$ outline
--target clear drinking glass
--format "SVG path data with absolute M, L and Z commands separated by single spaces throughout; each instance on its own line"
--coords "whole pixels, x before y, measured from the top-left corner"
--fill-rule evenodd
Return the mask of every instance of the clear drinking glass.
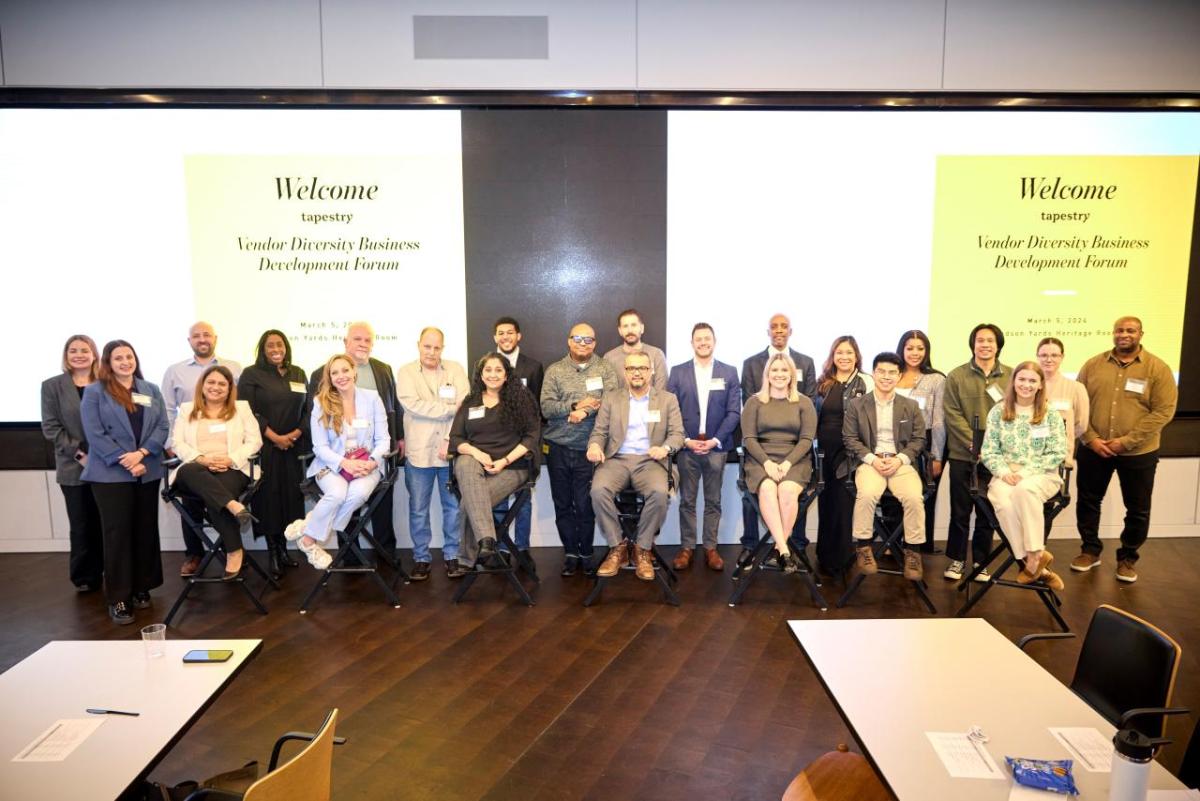
M 156 623 L 147 626 L 141 629 L 141 633 L 145 648 L 147 658 L 153 659 L 162 657 L 165 653 L 165 645 L 166 625 L 162 623 Z

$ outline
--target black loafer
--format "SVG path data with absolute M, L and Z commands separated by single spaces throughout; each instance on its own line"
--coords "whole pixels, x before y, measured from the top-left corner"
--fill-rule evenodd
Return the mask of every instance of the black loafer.
M 581 561 L 580 557 L 574 556 L 567 556 L 564 560 L 563 566 L 560 572 L 561 577 L 570 577 L 575 575 L 579 569 Z
M 109 605 L 108 609 L 110 618 L 113 622 L 119 625 L 127 625 L 134 622 L 134 616 L 128 605 L 124 601 Z
M 496 540 L 492 537 L 484 537 L 479 541 L 478 546 L 477 561 L 483 563 L 489 562 L 496 554 Z
M 134 593 L 132 600 L 132 605 L 134 609 L 147 609 L 151 607 L 151 595 L 147 592 L 143 592 L 141 593 Z
M 75 585 L 75 589 L 77 593 L 88 593 L 97 591 L 101 585 L 99 582 L 86 582 L 82 584 Z

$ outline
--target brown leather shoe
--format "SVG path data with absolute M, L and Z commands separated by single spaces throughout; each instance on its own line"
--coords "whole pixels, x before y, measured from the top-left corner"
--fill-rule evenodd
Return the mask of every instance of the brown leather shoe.
M 1071 563 L 1070 567 L 1073 571 L 1082 572 L 1086 572 L 1099 565 L 1101 561 L 1099 556 L 1085 552 L 1081 552 Z
M 602 577 L 608 577 L 615 576 L 627 559 L 626 546 L 626 542 L 623 540 L 616 545 L 610 548 L 606 556 L 597 570 L 596 575 Z
M 912 581 L 923 581 L 923 562 L 921 553 L 917 548 L 903 548 L 903 574 L 905 579 Z
M 190 577 L 196 574 L 201 564 L 200 557 L 190 556 L 181 564 L 180 577 Z
M 868 575 L 875 575 L 878 571 L 878 566 L 873 553 L 871 546 L 869 545 L 855 545 L 855 551 L 856 565 L 858 570 L 863 574 Z
M 634 556 L 636 571 L 636 576 L 640 579 L 647 581 L 654 581 L 654 567 L 652 559 L 652 552 L 647 549 L 643 549 L 635 544 L 634 547 Z
M 694 552 L 693 548 L 681 548 L 671 564 L 676 571 L 681 571 L 689 569 L 693 560 Z
M 716 548 L 705 548 L 705 563 L 708 568 L 715 571 L 723 571 L 724 563 Z

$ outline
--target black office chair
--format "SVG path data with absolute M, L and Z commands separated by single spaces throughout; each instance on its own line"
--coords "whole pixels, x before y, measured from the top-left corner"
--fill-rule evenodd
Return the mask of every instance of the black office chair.
M 226 582 L 221 575 L 206 577 L 205 572 L 215 558 L 222 567 L 228 558 L 219 536 L 210 537 L 208 532 L 212 527 L 201 499 L 164 479 L 161 497 L 179 512 L 183 524 L 190 527 L 196 532 L 205 552 L 195 573 L 185 578 L 183 587 L 164 619 L 164 623 L 169 626 L 182 605 L 196 586 L 202 584 L 231 585 L 239 587 L 260 614 L 267 614 L 267 609 L 261 601 L 261 596 L 268 586 L 279 589 L 280 585 L 267 573 L 247 549 L 243 547 L 243 571 L 238 577 Z M 249 459 L 251 480 L 238 496 L 238 501 L 248 509 L 261 481 L 261 471 L 259 467 L 259 458 L 256 454 Z M 257 596 L 246 583 L 246 571 L 258 574 L 265 583 Z M 169 470 L 179 467 L 183 462 L 179 457 L 163 460 L 163 466 Z
M 901 502 L 887 489 L 876 506 L 873 526 L 872 551 L 877 564 L 886 553 L 899 565 L 903 564 L 904 558 L 902 547 L 904 532 L 903 510 Z M 923 489 L 922 496 L 924 505 L 930 503 L 937 488 L 937 483 L 931 480 L 926 464 L 926 453 L 922 452 L 914 466 L 921 478 Z M 838 608 L 843 608 L 858 590 L 867 577 L 863 572 L 857 572 L 836 604 Z M 908 580 L 925 606 L 931 614 L 936 614 L 937 610 L 928 594 L 928 584 L 923 580 Z M 857 462 L 849 465 L 846 481 L 847 491 L 852 498 L 856 496 L 857 490 L 854 478 Z M 879 566 L 878 575 L 903 577 L 903 570 Z M 926 537 L 933 537 L 932 532 L 926 532 Z M 856 541 L 856 546 L 863 543 Z
M 627 560 L 621 569 L 626 570 L 636 569 L 633 560 L 634 547 L 637 537 L 637 531 L 645 498 L 634 489 L 628 488 L 617 493 L 614 499 L 623 538 L 626 546 Z M 652 543 L 650 550 L 655 580 L 662 592 L 664 601 L 674 606 L 680 606 L 680 600 L 672 586 L 678 579 L 668 561 L 661 556 L 656 543 Z M 588 607 L 598 600 L 606 584 L 615 577 L 599 576 L 594 566 L 590 572 L 593 579 L 593 586 L 583 602 L 584 607 Z M 667 472 L 668 496 L 673 496 L 676 484 L 673 466 L 668 460 L 665 468 Z M 594 564 L 602 564 L 602 558 Z
M 392 492 L 399 473 L 400 460 L 398 448 L 384 454 L 381 467 L 382 477 L 365 504 L 356 510 L 345 530 L 336 532 L 339 547 L 331 562 L 303 600 L 299 610 L 301 614 L 307 614 L 309 606 L 327 585 L 335 574 L 356 575 L 370 575 L 381 590 L 387 602 L 395 609 L 401 606 L 396 590 L 399 582 L 409 582 L 409 576 L 397 558 L 380 546 L 368 526 L 375 511 L 388 493 Z M 307 479 L 299 485 L 307 497 L 314 500 L 320 497 L 320 488 L 313 479 Z M 382 560 L 394 573 L 390 583 L 383 579 L 378 569 L 378 560 Z M 367 558 L 359 545 L 360 536 L 373 547 L 374 560 Z M 311 458 L 311 453 L 300 456 L 302 465 L 306 465 Z M 355 563 L 349 563 L 352 556 Z
M 957 587 L 957 591 L 965 594 L 965 602 L 956 613 L 956 617 L 963 617 L 992 589 L 997 586 L 1034 593 L 1045 606 L 1063 632 L 1069 632 L 1069 626 L 1059 611 L 1062 601 L 1054 590 L 1041 580 L 1027 584 L 1002 578 L 1014 566 L 1021 570 L 1020 560 L 1014 555 L 1007 537 L 1000 526 L 993 507 L 987 497 L 987 489 L 979 474 L 981 449 L 984 434 L 977 416 L 972 420 L 972 450 L 973 464 L 969 491 L 978 515 L 982 515 L 1000 535 L 999 543 L 985 559 L 964 576 Z M 1062 483 L 1062 490 L 1044 503 L 1045 537 L 1048 542 L 1054 519 L 1070 504 L 1069 483 L 1072 469 L 1062 464 L 1058 470 Z M 971 591 L 976 578 L 1002 556 L 1006 556 L 998 568 L 991 570 L 987 581 L 980 584 L 974 596 Z
M 1106 604 L 1098 607 L 1089 623 L 1070 688 L 1113 725 L 1118 727 L 1124 714 L 1133 709 L 1169 707 L 1182 649 L 1171 637 L 1150 623 L 1115 607 Z M 1162 717 L 1146 716 L 1133 726 L 1149 737 L 1162 737 L 1165 721 Z M 1029 643 L 1039 640 L 1073 638 L 1073 633 L 1053 632 L 1026 635 L 1017 642 L 1023 651 Z
M 540 474 L 541 462 L 541 447 L 539 446 L 523 458 L 529 462 L 529 477 L 514 493 L 508 509 L 501 520 L 495 522 L 496 540 L 503 550 L 498 550 L 494 559 L 489 564 L 477 563 L 473 570 L 463 576 L 452 600 L 455 605 L 460 602 L 481 575 L 501 575 L 514 589 L 522 601 L 529 607 L 535 606 L 535 602 L 517 575 L 522 572 L 536 586 L 540 584 L 535 565 L 528 551 L 518 549 L 510 534 L 510 529 L 520 511 L 531 502 L 533 492 Z M 456 456 L 451 453 L 449 488 L 456 498 L 462 499 L 455 473 L 453 460 Z
M 1183 757 L 1178 774 L 1179 780 L 1187 787 L 1191 789 L 1200 789 L 1200 721 L 1198 721 L 1192 733 L 1190 740 Z
M 768 531 L 760 535 L 757 545 L 749 558 L 735 566 L 730 576 L 735 586 L 727 604 L 734 608 L 741 600 L 755 577 L 762 571 L 783 572 L 783 568 L 772 559 L 774 540 Z M 812 478 L 800 493 L 799 500 L 798 519 L 802 519 L 823 488 L 823 453 L 815 440 L 809 455 L 813 463 Z M 821 585 L 805 552 L 789 534 L 789 549 L 799 560 L 802 568 L 794 574 L 803 581 L 814 604 L 822 611 L 827 611 L 828 605 L 819 589 Z M 739 449 L 739 474 L 737 485 L 745 503 L 749 504 L 761 520 L 761 512 L 756 494 L 749 491 L 745 478 L 745 449 Z

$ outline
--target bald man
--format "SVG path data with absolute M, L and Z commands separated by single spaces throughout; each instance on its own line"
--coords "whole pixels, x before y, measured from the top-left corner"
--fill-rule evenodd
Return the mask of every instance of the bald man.
M 168 415 L 169 431 L 173 431 L 180 403 L 194 401 L 195 387 L 201 375 L 208 366 L 218 364 L 227 367 L 233 375 L 235 383 L 241 375 L 242 366 L 233 360 L 217 357 L 216 352 L 218 337 L 212 325 L 204 321 L 198 321 L 189 328 L 187 340 L 193 354 L 191 358 L 171 365 L 164 375 L 161 385 L 161 389 Z M 202 542 L 197 532 L 184 522 L 182 526 L 182 532 L 185 545 L 185 560 L 181 568 L 181 577 L 193 576 L 198 569 L 204 553 Z M 173 444 L 169 433 L 166 446 L 169 450 Z

